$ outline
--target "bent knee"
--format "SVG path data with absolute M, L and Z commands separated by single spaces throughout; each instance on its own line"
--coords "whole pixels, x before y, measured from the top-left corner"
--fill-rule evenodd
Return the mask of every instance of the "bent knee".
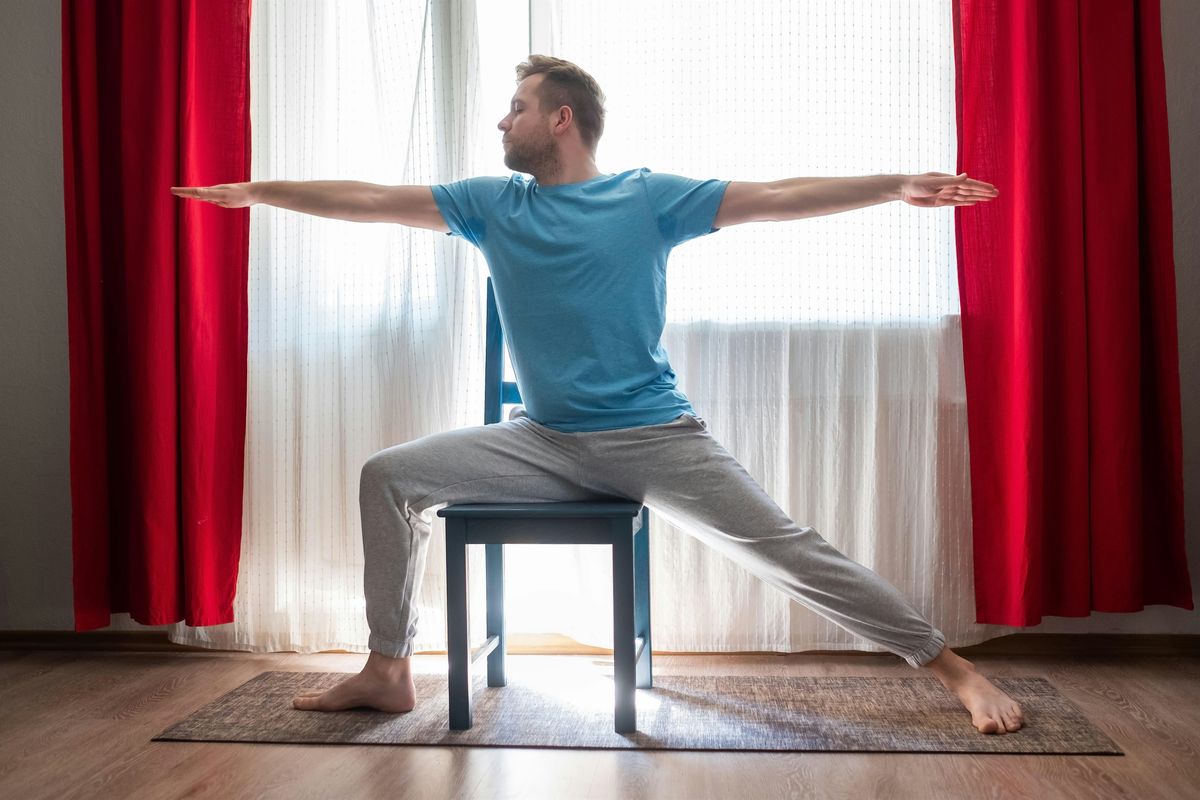
M 397 447 L 392 447 L 375 453 L 365 461 L 360 471 L 360 493 L 370 490 L 378 490 L 399 485 L 408 471 L 402 454 L 397 451 Z

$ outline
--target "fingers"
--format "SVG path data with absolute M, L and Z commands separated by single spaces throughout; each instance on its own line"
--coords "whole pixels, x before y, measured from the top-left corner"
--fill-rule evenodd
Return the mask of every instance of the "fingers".
M 953 196 L 972 197 L 982 199 L 990 199 L 996 197 L 999 193 L 995 186 L 981 181 L 968 180 L 962 183 L 945 186 L 939 191 L 945 196 Z
M 931 208 L 950 206 L 971 206 L 992 200 L 995 196 L 991 194 L 976 194 L 959 191 L 943 191 L 937 195 L 918 198 L 911 198 L 906 201 L 913 205 Z
M 223 190 L 217 187 L 171 187 L 170 191 L 177 196 L 186 198 L 197 199 L 219 205 L 224 205 L 225 194 L 223 194 Z
M 980 202 L 986 202 L 994 199 L 995 194 L 986 193 L 963 192 L 959 191 L 945 196 L 940 199 L 958 204 L 974 204 Z
M 992 184 L 967 177 L 967 173 L 962 173 L 956 177 L 956 185 L 958 188 L 975 190 L 981 192 L 998 194 L 998 190 Z
M 966 172 L 953 175 L 941 173 L 927 173 L 928 176 L 944 179 L 934 184 L 942 188 L 967 189 L 980 193 L 994 195 L 999 193 L 995 186 L 987 182 L 969 178 Z
M 987 202 L 992 198 L 979 198 L 953 197 L 952 198 L 942 199 L 935 204 L 937 205 L 972 206 L 982 202 Z
M 998 195 L 998 189 L 993 185 L 985 182 L 973 180 L 967 180 L 960 188 L 966 189 L 978 193 L 993 195 Z
M 984 190 L 971 190 L 967 191 L 961 190 L 951 193 L 952 196 L 985 200 L 993 199 L 999 195 L 998 191 L 994 189 L 990 190 Z

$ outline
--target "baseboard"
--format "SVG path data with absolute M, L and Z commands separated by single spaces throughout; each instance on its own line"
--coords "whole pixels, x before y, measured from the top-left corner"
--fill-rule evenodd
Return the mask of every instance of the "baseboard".
M 972 655 L 1129 656 L 1200 655 L 1200 635 L 1164 634 L 1017 634 L 1003 636 L 975 645 L 954 648 L 955 652 L 967 657 Z M 0 631 L 0 650 L 74 650 L 215 652 L 211 649 L 170 642 L 165 631 L 101 631 L 80 633 L 69 631 Z M 587 646 L 565 636 L 551 634 L 512 634 L 508 641 L 508 653 L 515 654 L 611 655 L 612 649 Z M 654 650 L 655 655 L 788 655 L 771 652 L 747 651 L 718 653 Z M 882 653 L 819 650 L 805 651 L 805 655 L 876 656 Z M 446 651 L 422 651 L 416 654 L 444 654 Z

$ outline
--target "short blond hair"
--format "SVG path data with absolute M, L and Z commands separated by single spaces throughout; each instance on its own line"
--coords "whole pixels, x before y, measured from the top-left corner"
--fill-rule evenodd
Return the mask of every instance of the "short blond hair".
M 551 113 L 565 104 L 571 108 L 584 145 L 594 154 L 604 129 L 605 111 L 604 107 L 605 97 L 597 82 L 591 75 L 574 63 L 554 57 L 531 53 L 528 60 L 518 65 L 516 69 L 518 83 L 531 75 L 544 74 L 544 78 L 537 90 L 540 109 L 543 113 Z

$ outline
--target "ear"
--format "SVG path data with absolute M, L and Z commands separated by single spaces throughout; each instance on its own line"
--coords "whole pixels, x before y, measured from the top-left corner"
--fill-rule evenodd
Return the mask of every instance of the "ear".
M 561 132 L 565 133 L 569 128 L 573 121 L 573 112 L 570 106 L 563 105 L 559 108 L 554 123 L 554 129 L 557 133 L 561 128 Z

